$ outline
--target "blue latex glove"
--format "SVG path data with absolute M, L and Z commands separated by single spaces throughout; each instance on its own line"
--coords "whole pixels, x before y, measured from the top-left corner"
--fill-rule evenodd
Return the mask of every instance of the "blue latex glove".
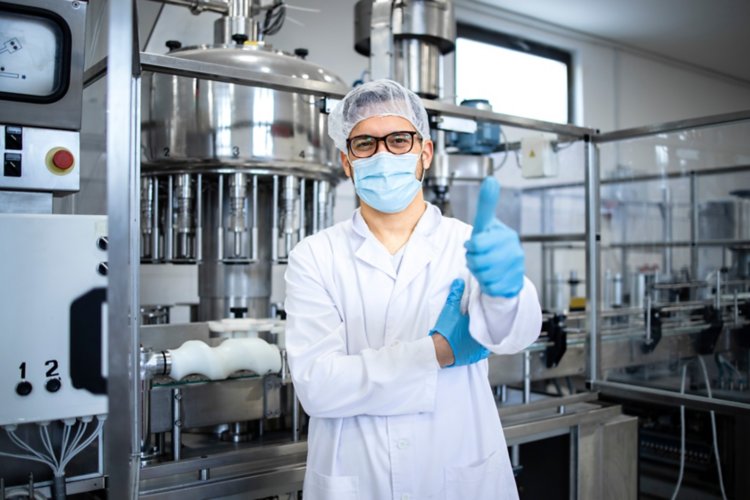
M 451 285 L 449 295 L 434 327 L 430 332 L 430 336 L 438 333 L 444 336 L 450 345 L 454 355 L 454 362 L 451 366 L 459 366 L 472 364 L 488 357 L 490 352 L 470 336 L 469 330 L 469 315 L 461 313 L 460 306 L 465 285 L 463 279 L 455 279 Z
M 494 177 L 488 177 L 481 184 L 474 226 L 471 238 L 465 243 L 467 266 L 478 282 L 482 292 L 489 296 L 509 298 L 517 296 L 523 287 L 524 279 L 524 254 L 517 233 L 502 223 L 495 217 L 496 207 L 500 193 L 500 185 Z

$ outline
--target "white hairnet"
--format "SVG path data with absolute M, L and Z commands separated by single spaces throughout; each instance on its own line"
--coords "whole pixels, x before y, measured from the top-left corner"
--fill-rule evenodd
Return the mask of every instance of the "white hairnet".
M 351 131 L 360 121 L 375 116 L 399 116 L 409 121 L 425 140 L 431 138 L 427 113 L 420 99 L 416 94 L 394 81 L 385 79 L 381 79 L 365 83 L 351 90 L 334 108 L 328 118 L 328 133 L 338 149 L 343 152 L 347 152 L 346 141 Z

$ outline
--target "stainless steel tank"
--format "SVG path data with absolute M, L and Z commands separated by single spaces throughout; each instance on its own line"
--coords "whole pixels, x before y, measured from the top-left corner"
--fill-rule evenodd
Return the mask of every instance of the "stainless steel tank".
M 393 78 L 420 96 L 428 98 L 438 98 L 440 93 L 440 56 L 451 52 L 455 49 L 456 27 L 453 6 L 451 0 L 412 0 L 407 2 L 403 1 L 393 2 L 391 21 L 394 55 Z M 355 50 L 362 55 L 370 56 L 372 8 L 373 0 L 359 0 L 355 5 Z
M 327 135 L 327 121 L 316 96 L 161 74 L 149 74 L 144 78 L 143 149 L 141 200 L 142 260 L 150 262 L 197 263 L 199 267 L 199 321 L 232 316 L 268 316 L 272 263 L 284 262 L 291 248 L 304 236 L 331 224 L 334 189 L 339 176 L 335 148 Z M 255 71 L 344 85 L 341 80 L 320 66 L 256 43 L 240 45 L 201 46 L 172 51 L 171 56 L 250 69 Z

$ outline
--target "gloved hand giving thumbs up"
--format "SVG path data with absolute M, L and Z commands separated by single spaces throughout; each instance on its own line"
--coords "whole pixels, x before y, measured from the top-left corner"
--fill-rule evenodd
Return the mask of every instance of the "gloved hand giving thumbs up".
M 516 297 L 523 287 L 524 279 L 524 255 L 517 233 L 498 220 L 495 216 L 496 207 L 500 193 L 500 185 L 494 177 L 488 177 L 482 182 L 473 231 L 470 239 L 465 243 L 467 266 L 479 283 L 482 292 L 489 296 L 509 298 Z
M 430 332 L 430 336 L 439 334 L 446 338 L 453 352 L 454 362 L 450 366 L 461 366 L 475 363 L 489 356 L 489 351 L 476 341 L 469 333 L 469 315 L 461 313 L 461 299 L 465 285 L 463 280 L 457 279 L 451 283 L 449 295 L 434 327 Z

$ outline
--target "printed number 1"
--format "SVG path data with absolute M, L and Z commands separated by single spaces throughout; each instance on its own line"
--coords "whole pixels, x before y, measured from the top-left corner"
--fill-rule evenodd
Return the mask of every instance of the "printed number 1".
M 19 368 L 21 372 L 21 379 L 25 379 L 26 377 L 26 362 L 22 362 Z

